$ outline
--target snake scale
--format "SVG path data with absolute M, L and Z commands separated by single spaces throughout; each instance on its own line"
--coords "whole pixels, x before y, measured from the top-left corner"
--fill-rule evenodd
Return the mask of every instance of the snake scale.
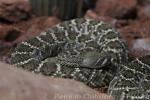
M 117 100 L 150 100 L 150 83 L 149 85 L 150 77 L 149 75 L 150 71 L 150 56 L 146 56 L 135 60 L 131 62 L 128 58 L 128 49 L 125 43 L 118 32 L 113 28 L 101 21 L 92 20 L 90 19 L 79 18 L 74 20 L 66 21 L 44 31 L 38 36 L 32 39 L 23 42 L 18 45 L 12 54 L 11 61 L 12 64 L 20 68 L 30 71 L 34 73 L 41 74 L 52 77 L 57 77 L 73 79 L 82 82 L 87 85 L 93 88 L 101 87 L 105 86 L 109 86 L 108 90 L 108 94 L 113 96 Z

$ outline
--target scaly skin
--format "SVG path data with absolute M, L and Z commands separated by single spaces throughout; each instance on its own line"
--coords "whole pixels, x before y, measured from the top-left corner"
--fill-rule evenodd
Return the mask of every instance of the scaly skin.
M 111 82 L 108 89 L 108 94 L 114 97 L 114 100 L 150 100 L 150 55 L 145 56 L 140 58 L 138 58 L 130 63 L 129 63 L 125 65 L 119 65 L 123 68 L 122 69 L 117 76 L 115 76 L 113 80 Z
M 90 20 L 91 19 L 86 19 L 80 18 L 82 19 L 76 19 L 64 22 L 60 24 L 41 33 L 41 35 L 27 41 L 25 41 L 18 45 L 13 54 L 12 53 L 12 58 L 11 62 L 15 65 L 26 70 L 31 71 L 35 73 L 42 74 L 47 76 L 56 77 L 68 78 L 83 82 L 85 84 L 93 88 L 101 87 L 105 85 L 109 85 L 108 94 L 114 96 L 115 100 L 149 100 L 149 80 L 150 74 L 149 67 L 150 65 L 149 56 L 137 59 L 131 62 L 128 62 L 128 50 L 125 44 L 121 38 L 118 32 L 104 23 L 100 21 Z

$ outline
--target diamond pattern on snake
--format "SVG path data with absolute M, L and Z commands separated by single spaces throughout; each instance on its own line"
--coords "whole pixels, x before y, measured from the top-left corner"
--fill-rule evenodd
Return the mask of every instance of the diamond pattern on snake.
M 57 77 L 73 79 L 84 83 L 92 88 L 97 88 L 110 85 L 108 90 L 108 94 L 115 96 L 117 92 L 112 89 L 116 89 L 116 76 L 120 80 L 123 78 L 117 75 L 122 75 L 123 71 L 122 71 L 129 62 L 128 57 L 128 49 L 125 43 L 118 32 L 113 28 L 103 22 L 90 19 L 79 18 L 74 20 L 66 21 L 44 31 L 38 36 L 32 39 L 23 42 L 18 45 L 12 54 L 11 63 L 16 66 L 23 69 L 30 71 L 34 73 L 40 74 L 52 77 Z M 140 84 L 145 84 L 146 80 L 142 80 Z M 117 100 L 125 100 L 123 99 L 114 99 Z M 117 95 L 122 95 L 121 93 Z M 126 80 L 129 81 L 131 80 Z
M 108 90 L 108 94 L 114 96 L 115 100 L 150 100 L 150 55 L 149 55 L 142 57 L 138 58 L 130 63 L 129 63 L 125 65 L 119 65 L 123 68 L 122 69 L 117 76 L 115 76 L 113 80 L 110 83 Z

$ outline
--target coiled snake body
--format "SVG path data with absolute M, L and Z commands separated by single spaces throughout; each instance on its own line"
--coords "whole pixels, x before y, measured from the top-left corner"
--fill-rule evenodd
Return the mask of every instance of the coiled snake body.
M 26 70 L 45 75 L 53 77 L 57 77 L 68 78 L 83 82 L 85 84 L 93 88 L 97 87 L 101 87 L 109 84 L 108 94 L 112 95 L 116 98 L 118 98 L 114 100 L 124 100 L 120 98 L 126 98 L 129 96 L 135 97 L 137 94 L 133 91 L 131 94 L 128 90 L 126 93 L 126 87 L 133 85 L 127 83 L 132 80 L 126 78 L 128 74 L 125 68 L 129 69 L 131 68 L 127 66 L 132 66 L 134 62 L 129 63 L 128 58 L 128 50 L 125 44 L 121 38 L 118 32 L 101 21 L 97 21 L 88 19 L 80 18 L 82 19 L 76 19 L 64 22 L 54 27 L 42 32 L 40 35 L 32 39 L 23 42 L 19 44 L 12 55 L 11 63 Z M 149 77 L 141 76 L 143 80 L 142 81 L 137 81 L 137 83 L 145 84 Z M 143 92 L 139 91 L 138 93 L 148 93 L 141 96 L 149 96 L 148 92 Z M 134 79 L 134 74 L 141 74 L 139 73 L 130 72 L 133 74 L 130 77 Z M 145 68 L 142 64 L 141 66 L 143 69 L 146 68 L 149 70 L 149 64 Z M 140 64 L 137 64 L 139 67 L 140 69 Z M 117 88 L 124 88 L 121 90 Z M 122 81 L 125 79 L 127 82 Z M 144 75 L 148 75 L 146 72 Z M 122 91 L 119 94 L 118 91 Z

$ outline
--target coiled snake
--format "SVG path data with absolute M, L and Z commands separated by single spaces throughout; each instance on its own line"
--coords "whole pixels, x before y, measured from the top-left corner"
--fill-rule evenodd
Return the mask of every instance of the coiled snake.
M 128 51 L 127 47 L 125 43 L 121 38 L 119 33 L 114 29 L 107 25 L 101 21 L 97 21 L 89 19 L 79 18 L 81 19 L 75 19 L 61 23 L 52 28 L 50 28 L 44 31 L 38 36 L 32 39 L 20 43 L 12 54 L 11 63 L 19 67 L 32 72 L 49 76 L 53 77 L 57 77 L 68 78 L 83 82 L 85 84 L 93 88 L 101 87 L 109 85 L 108 94 L 114 96 L 115 100 L 148 100 L 150 95 L 150 87 L 149 83 L 150 79 L 149 72 L 150 74 L 150 61 L 146 62 L 150 57 L 147 56 L 141 60 L 138 59 L 129 63 L 128 56 Z

